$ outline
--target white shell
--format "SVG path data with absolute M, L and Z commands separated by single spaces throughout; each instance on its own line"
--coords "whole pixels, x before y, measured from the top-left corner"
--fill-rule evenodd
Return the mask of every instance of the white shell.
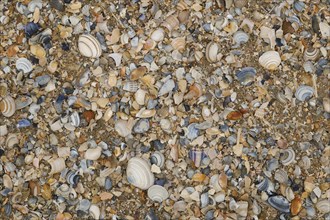
M 173 15 L 169 15 L 171 16 L 168 16 L 162 24 L 162 26 L 166 27 L 170 32 L 175 29 L 179 26 L 179 21 L 177 17 Z
M 248 42 L 249 38 L 249 35 L 247 34 L 243 31 L 237 31 L 233 36 L 234 43 L 235 43 L 239 46 L 240 44 Z
M 18 140 L 17 134 L 9 134 L 7 137 L 6 141 L 6 145 L 9 149 L 13 147 L 14 145 L 19 143 L 19 138 Z
M 152 162 L 156 165 L 161 168 L 162 167 L 163 167 L 165 162 L 165 158 L 163 154 L 161 152 L 157 151 L 155 151 L 151 156 L 151 158 L 150 158 Z
M 51 170 L 50 174 L 52 175 L 53 174 L 58 173 L 65 169 L 66 165 L 65 164 L 65 160 L 62 158 L 58 158 L 56 159 L 52 159 L 49 161 L 48 162 L 51 166 Z
M 15 100 L 10 96 L 7 96 L 1 100 L 0 103 L 0 111 L 4 117 L 10 117 L 15 114 L 16 108 Z
M 117 67 L 120 66 L 122 57 L 122 54 L 120 53 L 111 53 L 113 54 L 109 54 L 109 58 L 110 56 L 115 62 L 115 64 Z
M 330 98 L 326 97 L 323 98 L 323 103 L 324 111 L 328 112 L 329 114 L 330 112 Z
M 132 129 L 133 128 L 129 126 L 129 122 L 124 120 L 119 120 L 117 121 L 116 121 L 115 125 L 115 129 L 119 136 L 124 137 L 125 137 L 131 134 Z
M 71 125 L 73 125 L 75 127 L 79 127 L 80 123 L 80 118 L 78 112 L 73 112 L 70 116 Z
M 100 147 L 95 147 L 97 148 L 92 148 L 87 150 L 85 153 L 85 154 L 84 158 L 88 160 L 96 160 L 100 157 L 102 152 L 102 148 Z
M 138 157 L 133 157 L 135 158 L 131 158 L 128 162 L 127 171 L 126 169 L 127 178 L 128 182 L 137 187 L 144 190 L 148 189 L 149 187 L 153 185 L 154 181 L 154 176 L 150 169 L 150 165 L 144 160 Z
M 28 59 L 24 58 L 19 58 L 16 62 L 16 69 L 20 71 L 23 71 L 23 73 L 27 73 L 31 72 L 33 68 L 32 64 Z
M 42 9 L 42 1 L 40 0 L 34 0 L 30 2 L 29 2 L 28 6 L 28 10 L 31 12 L 34 12 L 35 11 L 35 7 L 36 8 Z
M 7 135 L 8 132 L 7 125 L 0 125 L 0 137 Z
M 281 63 L 281 59 L 279 53 L 275 51 L 268 51 L 266 52 L 260 56 L 259 61 L 260 65 L 265 68 L 269 70 L 273 70 L 277 69 L 277 68 L 280 64 Z
M 322 213 L 326 213 L 330 212 L 330 199 L 325 199 L 323 200 L 322 200 L 318 202 L 317 202 L 316 206 L 317 210 L 321 212 Z
M 314 73 L 316 69 L 312 62 L 310 61 L 306 61 L 305 63 L 304 61 L 303 67 L 305 71 L 306 72 L 310 73 Z
M 314 90 L 312 87 L 304 85 L 302 85 L 298 87 L 296 91 L 295 96 L 299 101 L 306 101 L 304 100 L 308 99 L 313 96 Z
M 81 35 L 78 40 L 78 47 L 80 52 L 83 56 L 93 58 L 97 58 L 101 56 L 102 52 L 101 46 L 98 40 L 93 36 L 88 34 L 83 34 L 85 35 Z
M 144 90 L 140 89 L 138 89 L 134 95 L 135 99 L 136 102 L 140 105 L 144 105 L 145 95 L 148 93 Z
M 165 35 L 165 33 L 163 29 L 161 28 L 158 29 L 154 31 L 153 32 L 150 37 L 151 39 L 157 42 L 159 42 L 163 40 Z
M 136 81 L 127 81 L 125 82 L 124 82 L 123 86 L 123 90 L 130 92 L 136 92 L 139 88 L 139 83 Z
M 170 92 L 174 89 L 175 85 L 175 84 L 174 80 L 170 79 L 166 81 L 160 88 L 158 94 L 158 96 L 162 96 L 169 93 Z
M 282 151 L 283 156 L 281 157 L 281 161 L 284 166 L 290 165 L 291 163 L 295 161 L 295 153 L 293 149 L 291 148 L 289 148 Z
M 309 157 L 307 156 L 303 156 L 299 162 L 304 169 L 309 169 L 311 166 L 311 161 Z
M 89 209 L 89 212 L 93 219 L 97 220 L 100 219 L 100 209 L 97 205 L 93 204 L 92 204 Z
M 216 62 L 217 58 L 218 50 L 219 50 L 219 46 L 215 42 L 211 42 L 207 45 L 206 50 L 206 59 L 210 62 Z
M 152 200 L 160 203 L 165 200 L 169 197 L 169 193 L 168 192 L 164 187 L 158 185 L 154 185 L 149 188 L 147 193 L 149 198 Z

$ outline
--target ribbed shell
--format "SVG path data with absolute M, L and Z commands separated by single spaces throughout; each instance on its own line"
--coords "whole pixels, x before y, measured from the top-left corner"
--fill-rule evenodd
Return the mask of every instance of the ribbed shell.
M 159 185 L 154 185 L 149 188 L 147 193 L 149 198 L 152 200 L 160 203 L 169 197 L 169 194 L 167 190 L 163 187 Z
M 295 96 L 299 101 L 306 101 L 304 100 L 308 99 L 313 96 L 314 90 L 312 87 L 304 85 L 302 85 L 298 87 L 296 91 Z
M 269 70 L 273 70 L 277 69 L 277 68 L 280 64 L 281 63 L 281 59 L 279 53 L 275 51 L 268 51 L 266 52 L 260 56 L 259 61 L 260 65 Z
M 162 24 L 162 26 L 166 27 L 170 32 L 175 29 L 179 26 L 179 21 L 177 17 L 178 16 L 173 15 L 169 15 L 171 16 L 168 16 Z
M 15 101 L 11 96 L 7 96 L 1 100 L 0 103 L 0 110 L 3 116 L 8 117 L 10 117 L 15 113 L 16 109 Z
M 23 71 L 23 73 L 27 73 L 31 72 L 33 68 L 32 64 L 28 59 L 24 58 L 19 58 L 16 62 L 16 69 L 20 71 Z
M 85 35 L 81 35 L 78 40 L 78 47 L 80 52 L 83 56 L 93 58 L 97 58 L 101 56 L 102 52 L 101 46 L 98 40 L 93 36 L 89 34 L 83 34 Z
M 281 162 L 284 166 L 288 166 L 289 165 L 293 162 L 295 161 L 295 153 L 293 149 L 292 148 L 288 148 L 288 149 L 283 150 L 281 158 Z
M 144 160 L 143 159 L 138 157 L 133 157 L 135 158 L 131 158 L 128 162 L 127 171 L 126 169 L 127 178 L 128 182 L 137 187 L 143 190 L 147 189 L 154 184 L 154 176 L 150 169 L 150 167 L 148 163 Z

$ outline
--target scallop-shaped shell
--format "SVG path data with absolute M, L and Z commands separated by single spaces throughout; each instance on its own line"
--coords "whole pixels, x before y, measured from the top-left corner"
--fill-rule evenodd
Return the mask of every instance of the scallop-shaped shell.
M 247 67 L 243 68 L 239 71 L 236 73 L 236 77 L 237 77 L 239 82 L 243 85 L 251 85 L 253 83 L 256 73 L 256 72 L 255 68 L 251 67 Z
M 209 62 L 213 62 L 212 63 L 217 61 L 217 57 L 219 48 L 218 44 L 214 42 L 210 42 L 207 46 L 206 49 L 206 58 Z
M 300 161 L 299 163 L 301 166 L 302 167 L 305 169 L 309 169 L 311 166 L 311 161 L 309 157 L 307 156 L 303 156 Z
M 171 43 L 172 47 L 176 50 L 180 51 L 180 52 L 184 51 L 186 43 L 185 38 L 186 37 L 178 37 L 174 39 L 173 39 Z
M 148 163 L 144 160 L 142 158 L 134 157 L 135 158 L 131 158 L 128 162 L 127 171 L 126 169 L 127 178 L 128 182 L 137 187 L 144 190 L 148 189 L 149 187 L 153 185 L 154 181 L 154 176 L 150 169 L 150 167 Z
M 51 175 L 56 173 L 60 173 L 61 171 L 65 169 L 66 165 L 65 164 L 65 160 L 62 158 L 58 158 L 56 159 L 52 159 L 48 162 L 51 166 L 51 170 L 50 173 Z
M 101 46 L 98 40 L 93 36 L 89 34 L 83 34 L 85 35 L 81 35 L 78 40 L 78 47 L 80 52 L 83 56 L 93 58 L 97 58 L 101 56 L 102 52 Z
M 305 71 L 306 72 L 310 73 L 314 73 L 316 70 L 316 68 L 311 61 L 306 61 L 305 63 L 304 61 L 303 67 Z
M 12 97 L 7 95 L 7 96 L 0 101 L 0 111 L 4 117 L 10 117 L 15 114 L 16 108 L 15 100 Z
M 275 51 L 267 51 L 260 56 L 259 61 L 260 65 L 265 68 L 269 70 L 273 70 L 277 69 L 277 68 L 280 64 L 281 63 L 281 59 L 279 53 Z
M 288 213 L 290 212 L 290 205 L 287 199 L 282 196 L 278 195 L 279 196 L 273 196 L 269 198 L 267 200 L 270 205 L 277 210 L 281 212 Z
M 329 213 L 330 211 L 330 199 L 325 199 L 323 200 L 322 200 L 316 203 L 316 207 L 319 212 L 324 213 Z
M 274 179 L 276 180 L 280 183 L 285 184 L 287 184 L 289 179 L 288 176 L 287 172 L 283 170 L 278 170 L 275 172 Z
M 152 164 L 154 164 L 158 166 L 159 167 L 163 167 L 165 162 L 165 158 L 163 154 L 161 152 L 157 151 L 153 153 L 150 158 Z
M 304 85 L 302 85 L 298 87 L 296 91 L 295 96 L 299 101 L 303 101 L 307 100 L 313 96 L 314 90 L 312 87 Z
M 233 39 L 236 44 L 240 45 L 240 44 L 248 42 L 249 38 L 249 35 L 243 31 L 238 31 L 233 35 Z
M 98 220 L 100 219 L 100 212 L 101 212 L 99 207 L 97 205 L 93 204 L 92 204 L 89 209 L 89 212 L 93 219 Z
M 80 118 L 78 112 L 73 112 L 70 116 L 70 120 L 72 125 L 75 127 L 79 127 L 80 123 Z
M 130 92 L 136 92 L 139 88 L 139 83 L 135 81 L 127 81 L 125 82 L 124 82 L 123 86 L 123 90 Z
M 273 193 L 275 190 L 274 185 L 266 176 L 260 183 L 256 185 L 258 189 L 258 190 L 263 191 L 269 193 Z
M 6 141 L 6 145 L 8 148 L 9 149 L 13 147 L 14 145 L 19 143 L 19 138 L 18 140 L 17 134 L 9 134 L 7 137 Z
M 32 71 L 33 69 L 32 63 L 27 59 L 25 58 L 19 58 L 16 62 L 16 69 L 20 71 L 23 71 L 23 73 L 28 73 Z
M 177 17 L 178 16 L 173 15 L 169 15 L 171 16 L 168 16 L 162 24 L 162 26 L 166 27 L 170 32 L 173 30 L 175 30 L 179 25 L 179 21 Z
M 199 167 L 200 166 L 203 159 L 207 157 L 207 156 L 203 150 L 201 150 L 191 149 L 189 152 L 189 157 L 194 163 L 196 167 Z
M 283 150 L 281 154 L 282 154 L 280 158 L 281 162 L 284 166 L 288 166 L 289 165 L 295 161 L 295 152 L 292 148 L 288 148 L 288 149 Z
M 165 200 L 169 197 L 169 193 L 168 192 L 163 186 L 158 185 L 154 185 L 149 188 L 147 193 L 149 198 L 152 200 L 160 203 Z
M 150 37 L 151 39 L 157 42 L 159 42 L 163 40 L 165 35 L 165 33 L 163 29 L 161 28 L 159 28 L 154 31 L 152 33 Z
M 87 150 L 85 153 L 85 154 L 84 158 L 88 160 L 96 160 L 100 157 L 102 152 L 102 148 L 100 147 L 95 147 L 97 148 L 92 148 Z
M 304 53 L 304 60 L 307 61 L 309 60 L 314 61 L 319 57 L 319 49 L 315 48 L 309 48 L 305 50 Z

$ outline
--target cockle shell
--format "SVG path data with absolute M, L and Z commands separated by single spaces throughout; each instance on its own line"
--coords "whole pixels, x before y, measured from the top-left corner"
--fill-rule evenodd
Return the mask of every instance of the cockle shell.
M 16 62 L 16 69 L 20 71 L 23 71 L 23 73 L 28 73 L 32 71 L 33 69 L 32 63 L 27 59 L 25 58 L 19 58 Z
M 309 60 L 314 61 L 319 57 L 319 49 L 315 48 L 309 48 L 305 50 L 304 53 L 304 60 L 307 61 Z
M 280 153 L 282 154 L 281 157 L 281 161 L 284 166 L 288 166 L 289 165 L 295 161 L 295 151 L 291 148 L 289 148 L 284 150 Z
M 50 173 L 51 175 L 57 173 L 58 173 L 65 169 L 66 165 L 65 164 L 65 160 L 62 158 L 58 158 L 56 159 L 52 159 L 49 161 L 47 162 L 51 165 L 51 169 Z
M 159 42 L 163 40 L 165 35 L 165 33 L 163 29 L 161 28 L 159 28 L 154 31 L 152 33 L 150 37 L 151 39 L 157 42 Z
M 210 42 L 207 46 L 206 49 L 206 53 L 205 55 L 207 60 L 212 63 L 217 61 L 217 57 L 219 48 L 218 44 L 214 42 Z
M 281 212 L 288 213 L 290 212 L 290 205 L 287 199 L 286 200 L 283 196 L 277 195 L 279 196 L 273 196 L 269 198 L 267 200 L 270 205 L 277 210 Z
M 239 82 L 243 85 L 251 85 L 253 82 L 256 75 L 256 71 L 255 68 L 251 67 L 246 67 L 244 68 L 243 68 L 239 71 L 237 71 L 236 76 L 237 77 Z
M 179 21 L 177 17 L 178 16 L 173 15 L 169 15 L 171 16 L 168 16 L 162 24 L 162 26 L 166 27 L 170 32 L 173 30 L 175 30 L 179 25 Z
M 275 51 L 267 51 L 260 56 L 259 61 L 260 65 L 265 68 L 269 70 L 273 70 L 277 69 L 277 68 L 280 64 L 281 63 L 281 59 L 279 53 Z
M 233 36 L 234 43 L 236 43 L 237 47 L 241 44 L 244 43 L 248 42 L 249 38 L 249 35 L 247 34 L 243 31 L 237 31 Z
M 102 52 L 101 46 L 98 40 L 93 36 L 89 34 L 83 34 L 85 35 L 81 35 L 78 40 L 78 47 L 80 52 L 83 56 L 93 58 L 97 58 L 101 56 Z
M 127 178 L 128 182 L 137 187 L 144 190 L 148 189 L 148 188 L 154 184 L 154 176 L 150 169 L 150 165 L 144 160 L 143 159 L 138 157 L 133 157 L 135 158 L 131 158 L 128 162 L 127 171 L 126 169 Z
M 10 117 L 15 114 L 16 108 L 15 100 L 10 96 L 8 95 L 0 101 L 0 111 L 4 117 Z
M 168 192 L 163 186 L 158 185 L 154 185 L 149 188 L 147 193 L 149 198 L 152 200 L 160 203 L 165 200 L 169 197 L 169 193 Z
M 100 209 L 97 205 L 93 204 L 92 204 L 89 209 L 89 212 L 93 219 L 98 220 L 100 219 Z
M 256 185 L 258 189 L 258 190 L 263 191 L 269 193 L 273 193 L 275 190 L 274 185 L 266 176 L 260 183 Z
M 173 39 L 171 43 L 171 45 L 174 49 L 180 51 L 178 52 L 183 52 L 185 50 L 186 40 L 185 42 L 185 37 L 178 37 L 174 39 Z
M 313 96 L 314 90 L 312 87 L 304 85 L 302 85 L 298 87 L 296 91 L 295 96 L 298 100 L 303 102 L 303 101 L 307 100 Z
M 330 211 L 330 199 L 323 199 L 316 203 L 316 206 L 317 210 L 321 212 L 322 213 L 329 213 Z
M 102 152 L 102 148 L 98 146 L 99 147 L 88 149 L 85 153 L 85 154 L 84 158 L 88 160 L 96 160 L 100 157 Z
M 19 138 L 18 140 L 17 134 L 9 134 L 7 137 L 6 141 L 6 145 L 8 148 L 9 149 L 10 149 L 15 145 L 19 143 Z
M 161 168 L 163 167 L 165 162 L 165 158 L 163 154 L 159 151 L 155 151 L 151 156 L 150 159 L 151 163 L 156 165 Z

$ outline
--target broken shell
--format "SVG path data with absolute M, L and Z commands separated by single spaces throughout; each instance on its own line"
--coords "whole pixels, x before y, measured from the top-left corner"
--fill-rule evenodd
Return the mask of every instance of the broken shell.
M 260 65 L 265 68 L 269 70 L 273 70 L 277 69 L 277 68 L 280 64 L 281 63 L 281 59 L 279 53 L 275 51 L 267 51 L 260 56 L 259 61 Z
M 134 81 L 135 80 L 139 79 L 141 77 L 146 73 L 147 69 L 146 67 L 139 67 L 135 69 L 131 72 L 130 77 L 130 79 Z
M 282 154 L 280 158 L 281 158 L 281 161 L 284 166 L 288 166 L 289 165 L 295 161 L 295 153 L 293 149 L 292 148 L 288 148 L 288 149 L 283 150 L 281 154 Z
M 323 105 L 324 111 L 328 112 L 329 114 L 330 112 L 330 98 L 325 97 L 324 99 L 323 97 Z
M 316 203 L 316 206 L 317 210 L 321 212 L 322 213 L 329 213 L 330 211 L 330 200 L 328 199 L 324 199 Z
M 235 211 L 239 216 L 247 217 L 248 212 L 248 208 L 249 206 L 247 201 L 241 201 L 237 202 L 237 207 Z
M 140 105 L 144 105 L 145 97 L 147 93 L 145 90 L 139 89 L 138 89 L 134 95 L 135 99 L 136 102 Z
M 127 81 L 125 82 L 124 82 L 123 86 L 123 90 L 130 92 L 136 92 L 139 88 L 139 83 L 135 81 Z
M 7 137 L 6 141 L 6 145 L 9 149 L 13 147 L 15 145 L 19 143 L 19 140 L 16 134 L 9 134 Z
M 96 160 L 100 157 L 102 152 L 102 148 L 101 147 L 97 147 L 95 148 L 89 149 L 85 152 L 85 156 L 84 158 L 88 160 Z
M 16 69 L 20 71 L 23 71 L 23 73 L 27 73 L 31 72 L 33 68 L 32 64 L 28 59 L 24 58 L 19 58 L 16 62 Z
M 142 108 L 136 115 L 137 118 L 148 118 L 152 117 L 156 114 L 156 110 L 154 109 L 149 110 L 149 109 Z
M 275 172 L 274 179 L 277 180 L 279 183 L 286 184 L 288 183 L 288 179 L 289 179 L 286 171 L 282 170 L 278 170 Z
M 304 53 L 304 60 L 307 61 L 309 60 L 314 61 L 319 57 L 319 49 L 315 48 L 309 48 L 305 50 Z
M 170 32 L 173 30 L 174 30 L 179 26 L 179 22 L 178 18 L 174 15 L 169 15 L 171 16 L 168 16 L 162 24 L 162 26 L 166 27 Z
M 236 76 L 237 77 L 239 82 L 243 85 L 251 85 L 253 82 L 256 75 L 256 70 L 252 67 L 246 67 L 244 68 L 243 68 L 239 71 L 237 71 Z
M 266 177 L 260 182 L 260 183 L 256 185 L 258 189 L 258 190 L 269 193 L 269 194 L 275 192 L 274 184 Z
M 31 45 L 30 48 L 31 53 L 37 57 L 37 58 L 41 59 L 45 57 L 46 56 L 46 52 L 44 48 L 42 46 L 38 45 Z
M 295 196 L 295 197 L 291 202 L 291 208 L 290 208 L 292 216 L 293 215 L 297 215 L 300 211 L 302 207 L 302 203 L 303 203 L 301 198 L 299 196 Z
M 62 158 L 58 158 L 56 159 L 52 159 L 49 161 L 47 162 L 51 165 L 51 169 L 50 173 L 51 175 L 57 173 L 58 173 L 65 169 L 66 165 L 65 164 L 65 160 Z
M 93 219 L 98 220 L 100 219 L 100 209 L 97 205 L 93 204 L 92 204 L 89 209 L 89 212 Z
M 249 38 L 249 35 L 247 34 L 243 31 L 237 31 L 233 36 L 234 43 L 236 43 L 237 47 L 241 44 L 244 43 L 248 42 Z
M 11 117 L 13 114 L 14 116 L 14 114 L 16 110 L 16 106 L 15 101 L 11 96 L 7 96 L 1 100 L 0 103 L 0 110 L 3 116 L 7 117 Z
M 279 195 L 277 196 L 273 196 L 268 198 L 268 202 L 272 207 L 281 212 L 288 213 L 290 212 L 290 205 L 287 199 L 286 200 L 283 196 L 279 196 Z
M 150 37 L 151 39 L 157 42 L 159 42 L 163 40 L 165 35 L 165 33 L 163 29 L 161 28 L 158 29 L 154 31 L 153 32 Z
M 124 120 L 118 120 L 117 122 L 116 120 L 115 126 L 115 130 L 121 137 L 125 137 L 131 134 L 132 128 L 133 127 L 129 126 L 129 122 Z
M 309 157 L 307 156 L 303 156 L 301 159 L 299 165 L 300 163 L 302 168 L 303 167 L 305 169 L 309 169 L 311 166 L 311 161 Z
M 8 85 L 5 83 L 0 83 L 0 97 L 5 97 L 7 95 L 8 89 Z
M 207 156 L 203 150 L 199 150 L 191 149 L 189 152 L 189 157 L 194 163 L 196 167 L 199 167 L 200 166 L 203 159 L 207 157 Z
M 178 52 L 183 52 L 185 50 L 186 40 L 185 42 L 185 37 L 180 37 L 173 39 L 171 43 L 171 45 L 174 49 L 180 51 Z
M 183 97 L 186 99 L 196 99 L 200 97 L 203 93 L 203 91 L 202 86 L 196 83 L 195 83 L 189 87 L 189 92 Z
M 88 34 L 83 34 L 85 35 L 81 35 L 78 40 L 78 47 L 80 52 L 83 56 L 93 58 L 97 58 L 101 56 L 102 52 L 101 46 L 98 40 L 93 36 Z
M 169 197 L 169 193 L 168 192 L 165 188 L 159 185 L 154 185 L 149 188 L 147 193 L 149 198 L 152 200 L 160 203 L 165 200 Z
M 115 64 L 117 67 L 120 66 L 122 57 L 123 55 L 120 53 L 113 53 L 108 55 L 110 56 L 108 57 L 112 58 L 115 62 Z
M 75 127 L 79 127 L 80 123 L 80 118 L 78 112 L 74 112 L 70 115 L 70 119 L 71 125 L 73 125 Z
M 166 81 L 160 88 L 158 94 L 159 97 L 169 93 L 170 92 L 174 89 L 175 85 L 175 84 L 174 80 L 170 79 Z
M 205 52 L 206 58 L 207 60 L 212 63 L 217 61 L 217 58 L 219 47 L 216 42 L 211 42 L 207 45 L 206 50 L 206 54 Z
M 143 190 L 147 189 L 154 184 L 154 176 L 150 169 L 150 167 L 148 163 L 144 160 L 142 158 L 134 157 L 135 158 L 131 158 L 128 162 L 126 173 L 127 175 L 127 179 L 129 183 Z
M 316 69 L 312 62 L 310 61 L 306 61 L 305 63 L 304 61 L 303 67 L 305 71 L 306 72 L 311 73 L 313 73 L 317 70 Z
M 165 158 L 163 154 L 159 151 L 157 151 L 153 153 L 150 158 L 151 163 L 156 165 L 161 168 L 163 167 L 165 162 Z
M 302 85 L 298 87 L 296 91 L 295 96 L 298 100 L 303 102 L 304 101 L 308 100 L 309 99 L 313 96 L 314 90 L 312 87 L 304 85 Z

